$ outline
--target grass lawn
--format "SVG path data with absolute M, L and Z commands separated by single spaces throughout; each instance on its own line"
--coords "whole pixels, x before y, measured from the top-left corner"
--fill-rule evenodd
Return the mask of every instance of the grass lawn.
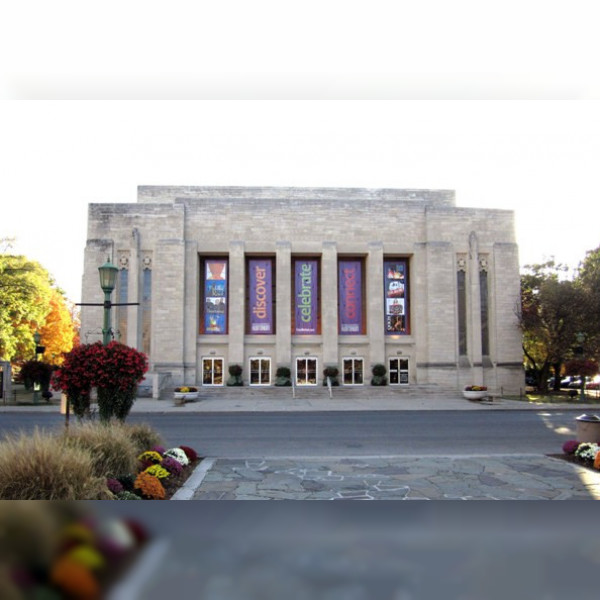
M 579 394 L 574 397 L 569 396 L 569 392 L 565 390 L 561 390 L 560 392 L 549 392 L 545 394 L 537 392 L 533 392 L 520 396 L 506 396 L 507 399 L 515 400 L 525 402 L 531 404 L 561 404 L 570 403 L 575 405 L 580 403 L 580 398 Z M 586 404 L 595 405 L 600 405 L 600 394 L 597 390 L 586 392 Z

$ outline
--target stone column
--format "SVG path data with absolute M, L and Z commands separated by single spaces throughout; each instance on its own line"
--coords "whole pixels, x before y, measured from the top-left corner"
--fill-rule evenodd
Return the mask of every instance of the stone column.
M 472 366 L 472 375 L 473 379 L 472 383 L 478 385 L 483 385 L 482 343 L 481 332 L 481 299 L 479 269 L 479 245 L 477 236 L 475 232 L 471 232 L 469 239 L 469 254 L 467 275 L 468 285 L 467 311 L 468 315 L 468 351 Z
M 138 228 L 132 228 L 132 240 L 131 251 L 129 261 L 129 271 L 128 292 L 129 302 L 136 303 L 141 303 L 141 295 L 140 290 L 141 282 L 140 273 L 141 269 L 140 256 L 140 236 Z M 127 337 L 126 344 L 139 350 L 141 343 L 141 310 L 140 306 L 129 306 L 127 313 Z
M 185 300 L 184 313 L 184 364 L 185 376 L 184 381 L 195 382 L 199 381 L 200 375 L 197 371 L 197 339 L 199 327 L 199 293 L 200 289 L 199 272 L 198 245 L 196 241 L 185 241 L 185 281 L 184 296 Z
M 292 297 L 291 246 L 290 241 L 278 241 L 276 244 L 276 343 L 275 358 L 276 362 L 275 369 L 278 366 L 285 366 L 291 368 L 291 313 Z
M 367 278 L 365 289 L 367 297 L 365 304 L 367 312 L 367 332 L 370 342 L 370 366 L 380 363 L 385 365 L 385 341 L 383 285 L 383 243 L 379 241 L 368 243 L 369 253 L 365 270 Z M 369 373 L 370 371 L 369 365 L 365 366 Z
M 229 364 L 235 364 L 244 365 L 245 306 L 245 245 L 243 241 L 231 241 L 229 245 L 229 273 L 228 278 L 229 294 L 228 303 L 229 317 L 228 342 L 229 340 L 228 356 Z M 229 366 L 225 365 L 225 374 Z
M 152 263 L 151 328 L 151 361 L 159 370 L 171 372 L 174 381 L 178 382 L 183 381 L 184 376 L 183 357 L 185 286 L 185 245 L 182 239 L 163 239 L 158 241 Z
M 321 325 L 323 360 L 323 366 L 339 366 L 338 327 L 338 281 L 337 248 L 336 242 L 330 241 L 324 241 L 322 245 L 321 276 L 320 280 L 321 312 Z

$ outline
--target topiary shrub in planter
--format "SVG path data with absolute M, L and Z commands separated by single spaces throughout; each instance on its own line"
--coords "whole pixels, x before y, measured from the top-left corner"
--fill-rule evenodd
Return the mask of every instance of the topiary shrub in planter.
M 276 373 L 275 386 L 284 387 L 291 386 L 291 370 L 287 367 L 281 366 L 277 368 Z
M 326 366 L 323 372 L 324 377 L 323 381 L 323 385 L 327 387 L 327 378 L 329 377 L 331 380 L 331 386 L 339 386 L 338 375 L 339 377 L 339 370 L 337 366 Z
M 382 364 L 375 364 L 372 368 L 372 375 L 371 384 L 374 386 L 387 386 L 387 379 L 386 374 L 387 372 L 386 367 Z
M 243 370 L 241 366 L 236 364 L 231 364 L 228 369 L 230 377 L 228 379 L 226 383 L 227 386 L 243 386 L 243 381 L 241 375 Z

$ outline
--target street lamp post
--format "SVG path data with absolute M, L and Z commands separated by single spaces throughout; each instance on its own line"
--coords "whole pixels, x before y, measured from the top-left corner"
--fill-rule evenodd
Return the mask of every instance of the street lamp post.
M 584 332 L 579 332 L 576 334 L 576 338 L 578 345 L 577 352 L 580 356 L 580 360 L 583 361 L 584 357 L 584 350 L 583 346 L 586 337 Z M 585 388 L 586 379 L 585 375 L 580 375 L 581 380 L 580 395 L 580 400 L 582 403 L 586 401 Z
M 35 360 L 39 362 L 39 354 L 43 354 L 45 348 L 40 345 L 41 337 L 40 332 L 36 331 L 33 336 L 35 344 Z M 33 387 L 33 401 L 36 405 L 39 401 L 40 389 L 40 385 L 38 382 L 34 382 Z
M 111 333 L 111 310 L 112 306 L 111 299 L 111 295 L 116 285 L 116 279 L 118 271 L 118 268 L 110 262 L 110 258 L 108 256 L 106 263 L 99 267 L 100 284 L 104 294 L 104 316 L 102 333 L 103 335 L 103 345 L 108 345 Z

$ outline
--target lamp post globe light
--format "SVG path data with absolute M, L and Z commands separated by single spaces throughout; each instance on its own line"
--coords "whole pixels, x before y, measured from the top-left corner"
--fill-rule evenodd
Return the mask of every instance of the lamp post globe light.
M 584 350 L 583 345 L 585 341 L 586 337 L 585 333 L 579 331 L 576 335 L 576 340 L 579 345 L 577 349 L 577 353 L 579 354 L 580 360 L 584 360 Z M 585 385 L 586 379 L 585 375 L 580 375 L 581 379 L 580 396 L 580 402 L 586 402 L 585 389 Z
M 116 285 L 116 279 L 118 271 L 118 268 L 110 262 L 110 258 L 108 256 L 106 261 L 103 265 L 99 267 L 100 284 L 104 294 L 104 317 L 102 334 L 103 332 L 103 345 L 107 345 L 110 341 L 111 327 L 111 309 L 112 305 L 111 300 L 111 295 Z

